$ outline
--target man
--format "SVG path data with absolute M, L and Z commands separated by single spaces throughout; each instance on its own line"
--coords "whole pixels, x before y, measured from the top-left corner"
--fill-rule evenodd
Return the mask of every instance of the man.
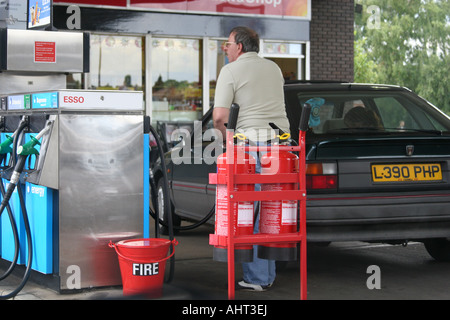
M 252 141 L 268 141 L 275 137 L 275 132 L 269 127 L 269 122 L 273 122 L 285 132 L 289 132 L 289 123 L 286 116 L 283 87 L 284 81 L 282 73 L 278 66 L 273 62 L 258 56 L 259 48 L 259 37 L 256 32 L 246 27 L 237 27 L 231 30 L 228 40 L 223 46 L 230 63 L 224 66 L 220 72 L 216 86 L 215 101 L 213 115 L 214 125 L 216 129 L 220 130 L 224 140 L 226 136 L 226 129 L 224 125 L 228 120 L 230 106 L 234 102 L 240 106 L 239 116 L 236 129 L 243 132 Z
M 224 50 L 230 62 L 221 69 L 216 85 L 215 100 L 213 115 L 214 127 L 222 132 L 223 139 L 226 139 L 226 129 L 225 125 L 228 121 L 230 107 L 233 102 L 240 106 L 239 115 L 237 122 L 236 131 L 242 132 L 252 143 L 263 145 L 275 138 L 277 133 L 268 124 L 272 122 L 285 132 L 289 132 L 289 124 L 286 114 L 284 102 L 284 93 L 283 89 L 284 81 L 282 73 L 278 66 L 273 62 L 258 56 L 259 48 L 259 36 L 255 31 L 249 28 L 240 26 L 231 30 L 228 40 L 224 45 Z M 271 286 L 275 278 L 275 261 L 257 258 L 257 250 L 254 250 L 254 262 L 243 264 L 244 280 L 237 283 L 239 287 L 257 291 L 262 291 Z M 257 160 L 256 171 L 260 173 L 260 162 Z M 258 232 L 259 214 L 255 226 L 255 232 Z

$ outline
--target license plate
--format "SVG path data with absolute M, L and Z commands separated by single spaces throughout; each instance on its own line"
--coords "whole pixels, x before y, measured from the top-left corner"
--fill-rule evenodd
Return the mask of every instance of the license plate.
M 386 164 L 372 165 L 372 174 L 373 182 L 410 182 L 433 181 L 442 181 L 442 176 L 441 165 L 437 163 L 423 163 L 421 164 Z

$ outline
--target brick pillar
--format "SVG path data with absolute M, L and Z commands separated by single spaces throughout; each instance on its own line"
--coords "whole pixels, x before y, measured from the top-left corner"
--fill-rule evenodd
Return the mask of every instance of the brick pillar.
M 354 0 L 312 0 L 312 16 L 310 28 L 310 72 L 311 80 L 325 80 L 354 81 Z

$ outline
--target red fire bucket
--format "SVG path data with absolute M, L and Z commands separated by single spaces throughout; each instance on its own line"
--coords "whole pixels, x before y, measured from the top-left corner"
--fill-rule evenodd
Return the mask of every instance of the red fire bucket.
M 162 290 L 164 279 L 166 260 L 170 258 L 175 252 L 175 247 L 178 243 L 175 239 L 172 241 L 166 239 L 154 238 L 136 239 L 119 241 L 115 244 L 110 241 L 109 247 L 114 248 L 118 256 L 119 264 L 121 273 L 123 289 L 123 294 L 127 296 L 134 295 L 140 295 L 152 298 L 157 298 L 162 296 Z M 170 245 L 174 247 L 171 255 L 167 256 Z

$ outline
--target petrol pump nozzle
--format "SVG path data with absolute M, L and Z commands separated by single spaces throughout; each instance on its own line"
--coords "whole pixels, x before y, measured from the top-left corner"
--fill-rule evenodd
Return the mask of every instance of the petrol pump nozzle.
M 27 156 L 33 154 L 39 154 L 39 153 L 34 147 L 37 143 L 38 145 L 42 144 L 39 142 L 39 140 L 32 136 L 30 136 L 31 140 L 25 144 L 21 146 L 19 146 L 17 150 L 17 154 L 23 156 Z
M 31 140 L 23 145 L 18 147 L 17 150 L 17 154 L 20 155 L 27 156 L 33 154 L 39 154 L 39 152 L 34 148 L 37 144 L 40 145 L 39 139 L 50 129 L 50 126 L 52 122 L 49 122 L 45 128 L 40 131 L 36 137 L 30 136 Z
M 11 146 L 14 140 L 14 133 L 12 136 L 6 135 L 6 140 L 1 143 L 0 146 L 0 154 L 5 154 L 10 153 L 12 152 L 12 148 Z
M 31 140 L 25 144 L 17 148 L 17 153 L 19 157 L 15 166 L 14 171 L 11 177 L 10 183 L 15 186 L 18 182 L 21 174 L 23 170 L 27 157 L 32 154 L 40 154 L 34 147 L 35 145 L 40 144 L 39 140 L 50 128 L 51 121 L 44 129 L 40 131 L 36 137 L 31 136 Z

